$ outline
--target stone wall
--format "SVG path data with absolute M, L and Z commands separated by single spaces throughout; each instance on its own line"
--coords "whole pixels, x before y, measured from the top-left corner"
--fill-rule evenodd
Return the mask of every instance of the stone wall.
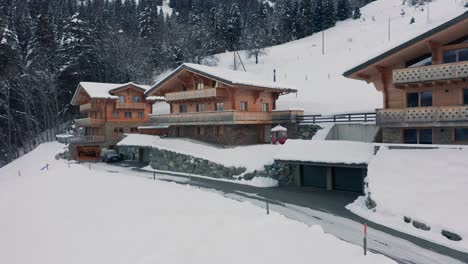
M 297 138 L 305 140 L 310 140 L 316 134 L 318 130 L 319 130 L 323 128 L 318 125 L 300 125 L 296 128 L 297 132 Z

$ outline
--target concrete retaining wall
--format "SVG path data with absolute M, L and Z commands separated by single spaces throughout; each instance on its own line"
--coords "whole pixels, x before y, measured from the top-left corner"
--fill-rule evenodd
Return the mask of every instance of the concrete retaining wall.
M 363 142 L 368 142 L 366 143 L 374 142 L 379 131 L 379 127 L 374 124 L 335 124 L 330 130 L 328 134 L 325 139 L 328 140 L 343 140 Z

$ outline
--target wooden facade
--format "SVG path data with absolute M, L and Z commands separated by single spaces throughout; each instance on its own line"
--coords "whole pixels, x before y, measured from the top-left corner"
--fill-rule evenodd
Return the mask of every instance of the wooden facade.
M 71 150 L 75 157 L 79 158 L 79 153 L 100 153 L 100 151 L 90 151 L 90 149 L 110 148 L 123 138 L 123 133 L 138 133 L 138 127 L 149 123 L 149 116 L 152 112 L 152 106 L 155 100 L 148 100 L 144 94 L 148 87 L 143 86 L 138 86 L 132 83 L 120 85 L 118 84 L 106 84 L 106 86 L 98 83 L 79 84 L 71 103 L 79 107 L 80 117 L 75 120 L 75 125 L 82 128 L 82 134 L 70 139 L 71 145 Z M 89 151 L 85 151 L 76 151 L 81 149 L 85 149 Z
M 384 142 L 393 143 L 459 144 L 467 144 L 468 129 L 468 11 L 462 15 L 446 23 L 368 61 L 345 73 L 345 77 L 372 82 L 383 95 L 383 109 L 377 109 L 377 123 L 382 129 Z
M 185 137 L 227 145 L 243 145 L 269 142 L 269 131 L 273 124 L 286 123 L 295 123 L 297 115 L 301 115 L 304 111 L 276 111 L 276 101 L 281 94 L 296 92 L 292 89 L 275 87 L 266 87 L 231 82 L 210 73 L 187 67 L 183 65 L 167 78 L 148 91 L 147 95 L 163 96 L 170 105 L 170 114 L 151 115 L 151 124 L 159 126 L 169 126 L 168 135 L 174 137 Z

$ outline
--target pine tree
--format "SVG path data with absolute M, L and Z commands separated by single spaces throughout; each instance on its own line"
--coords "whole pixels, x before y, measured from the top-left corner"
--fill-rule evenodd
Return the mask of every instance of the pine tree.
M 239 42 L 241 35 L 242 30 L 241 17 L 240 13 L 239 8 L 236 3 L 233 3 L 230 10 L 228 20 L 227 18 L 225 33 L 226 41 L 228 50 L 233 51 L 238 49 L 239 47 Z
M 313 23 L 315 31 L 316 33 L 325 29 L 324 23 L 325 17 L 325 13 L 324 6 L 322 0 L 314 0 L 313 5 Z
M 355 20 L 361 18 L 361 14 L 360 9 L 359 7 L 355 7 L 355 9 L 354 9 L 352 18 Z
M 312 2 L 311 0 L 299 0 L 298 7 L 298 38 L 301 38 L 312 35 L 314 31 L 313 16 L 314 18 Z
M 325 30 L 332 27 L 335 26 L 336 22 L 336 11 L 333 0 L 324 0 L 323 10 L 324 14 L 323 26 Z
M 337 3 L 337 19 L 341 21 L 343 21 L 351 17 L 352 13 L 351 5 L 349 1 L 350 0 L 339 0 Z

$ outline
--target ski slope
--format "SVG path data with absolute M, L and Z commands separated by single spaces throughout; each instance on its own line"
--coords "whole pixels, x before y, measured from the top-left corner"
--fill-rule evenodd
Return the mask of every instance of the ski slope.
M 428 7 L 411 7 L 402 4 L 403 0 L 379 0 L 361 8 L 362 17 L 358 20 L 348 19 L 325 31 L 324 55 L 322 55 L 322 34 L 318 33 L 306 38 L 267 49 L 268 55 L 260 57 L 259 65 L 255 65 L 255 58 L 248 59 L 245 52 L 239 52 L 248 71 L 263 77 L 267 80 L 273 80 L 273 68 L 277 73 L 277 80 L 299 88 L 298 95 L 292 94 L 280 97 L 277 105 L 278 109 L 304 108 L 306 113 L 313 114 L 320 114 L 367 111 L 382 107 L 382 95 L 376 91 L 372 84 L 344 78 L 341 74 L 346 70 L 441 24 L 465 12 L 464 0 L 434 0 L 430 5 L 429 22 L 427 18 Z M 233 53 L 224 53 L 216 56 L 218 60 L 218 67 L 233 69 Z M 411 17 L 415 17 L 415 23 L 409 24 Z M 390 41 L 389 38 L 389 19 L 390 21 Z M 403 9 L 405 14 L 401 15 Z

